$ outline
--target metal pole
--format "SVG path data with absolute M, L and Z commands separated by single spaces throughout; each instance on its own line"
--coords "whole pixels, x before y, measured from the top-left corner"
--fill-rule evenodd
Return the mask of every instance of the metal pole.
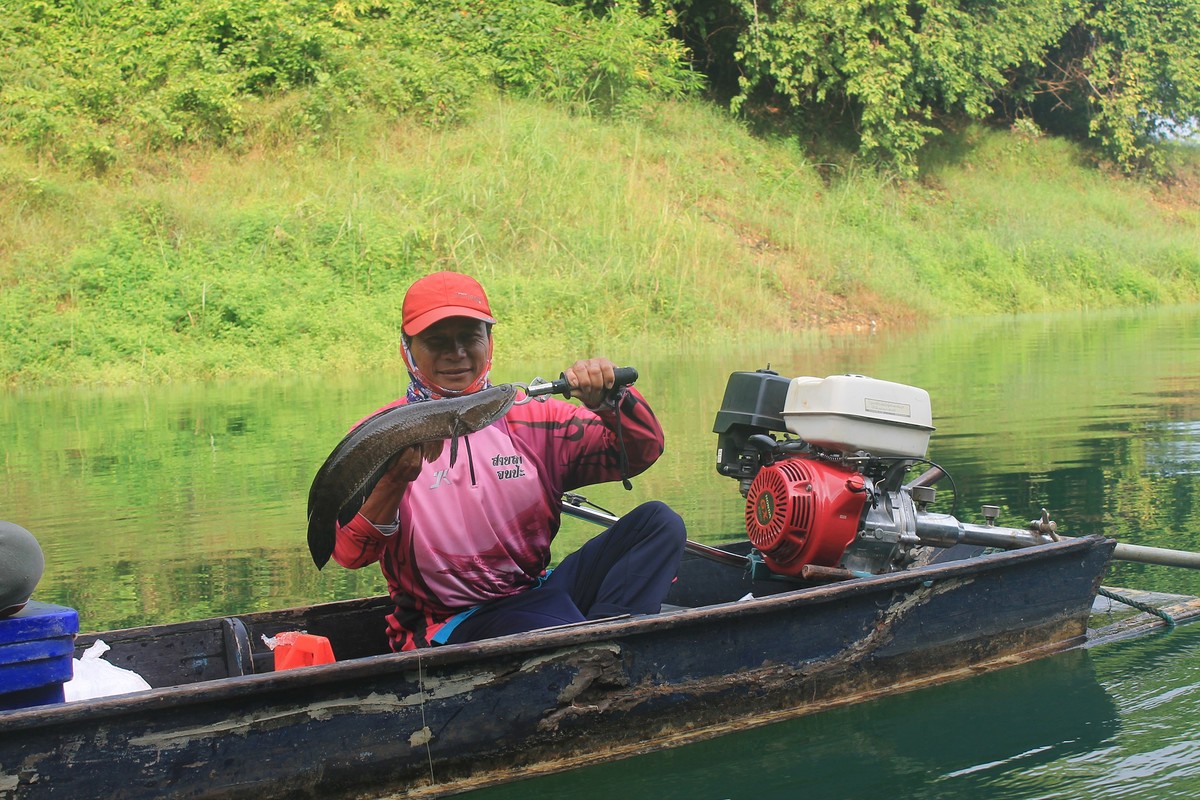
M 918 522 L 917 537 L 924 544 L 946 547 L 959 543 L 1006 549 L 1017 549 L 1051 542 L 1051 538 L 1027 529 L 1019 529 L 963 523 L 947 515 L 922 515 Z M 1200 553 L 1147 546 L 1117 543 L 1112 556 L 1115 560 L 1200 570 Z M 713 560 L 736 566 L 747 566 L 750 560 L 743 556 L 688 540 L 685 545 L 686 550 Z M 566 514 L 607 527 L 615 523 L 619 518 L 606 512 L 575 505 L 565 498 L 561 508 Z M 1073 537 L 1058 537 L 1065 540 Z
M 1173 566 L 1194 569 L 1200 569 L 1200 553 L 1147 546 L 1118 543 L 1113 553 L 1113 558 L 1126 561 L 1166 566 Z
M 1067 540 L 1074 537 L 1057 536 L 1055 527 L 1043 510 L 1043 520 L 1033 520 L 1027 528 L 1020 529 L 964 523 L 949 515 L 925 513 L 917 514 L 915 533 L 920 543 L 946 547 L 958 543 L 1007 549 L 1017 549 L 1050 542 L 1059 539 Z M 1157 565 L 1200 569 L 1200 553 L 1147 546 L 1118 543 L 1114 548 L 1112 559 Z
M 712 560 L 733 566 L 744 567 L 749 566 L 749 559 L 745 556 L 723 550 L 692 541 L 688 539 L 685 543 L 685 550 Z M 620 519 L 615 516 L 597 509 L 581 507 L 568 500 L 564 499 L 562 509 L 564 513 L 605 527 L 609 527 Z

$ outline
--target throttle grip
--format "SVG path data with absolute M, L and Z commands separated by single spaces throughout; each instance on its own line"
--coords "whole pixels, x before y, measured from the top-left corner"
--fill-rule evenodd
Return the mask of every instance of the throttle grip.
M 614 385 L 612 388 L 614 391 L 623 387 L 634 383 L 638 378 L 638 373 L 635 367 L 616 367 L 614 370 Z
M 560 373 L 560 378 L 551 382 L 530 384 L 528 391 L 528 397 L 559 394 L 566 398 L 571 396 L 572 387 L 566 378 L 565 373 Z M 615 367 L 614 372 L 614 385 L 609 391 L 614 392 L 625 386 L 632 384 L 638 379 L 638 373 L 635 367 Z

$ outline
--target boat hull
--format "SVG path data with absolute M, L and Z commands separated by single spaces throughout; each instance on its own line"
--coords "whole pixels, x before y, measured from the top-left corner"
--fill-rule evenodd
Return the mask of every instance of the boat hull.
M 1090 608 L 1115 543 L 1097 536 L 1088 538 L 931 565 L 911 571 L 798 590 L 779 583 L 752 582 L 731 568 L 692 558 L 685 562 L 671 602 L 686 608 L 647 617 L 622 618 L 410 653 L 373 655 L 321 666 L 184 683 L 119 697 L 0 714 L 0 798 L 215 798 L 427 796 L 654 749 L 790 716 L 955 679 L 1083 644 Z M 217 636 L 220 626 L 203 628 L 215 642 L 202 666 L 181 653 L 180 670 L 223 670 L 239 661 L 238 647 L 291 623 L 321 628 L 316 606 L 311 617 L 242 619 L 249 631 L 241 637 Z M 383 608 L 367 606 L 360 612 L 380 615 Z M 756 599 L 735 601 L 749 591 Z

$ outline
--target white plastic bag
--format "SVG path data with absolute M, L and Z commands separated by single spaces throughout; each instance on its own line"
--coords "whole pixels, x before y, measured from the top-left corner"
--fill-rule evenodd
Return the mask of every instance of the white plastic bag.
M 97 640 L 80 658 L 73 660 L 74 677 L 63 685 L 66 701 L 84 700 L 150 689 L 150 685 L 135 672 L 116 666 L 102 659 L 102 655 L 111 648 L 101 640 Z

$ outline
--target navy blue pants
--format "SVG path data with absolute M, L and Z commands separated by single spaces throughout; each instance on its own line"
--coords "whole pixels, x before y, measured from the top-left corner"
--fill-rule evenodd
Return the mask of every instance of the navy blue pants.
M 686 539 L 686 529 L 681 517 L 662 502 L 651 501 L 632 510 L 611 527 L 562 560 L 540 587 L 486 604 L 460 623 L 449 638 L 450 644 L 471 641 L 558 625 L 625 614 L 649 614 L 658 612 L 676 575 Z

